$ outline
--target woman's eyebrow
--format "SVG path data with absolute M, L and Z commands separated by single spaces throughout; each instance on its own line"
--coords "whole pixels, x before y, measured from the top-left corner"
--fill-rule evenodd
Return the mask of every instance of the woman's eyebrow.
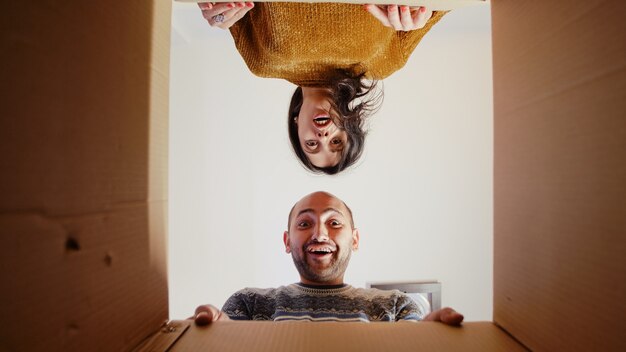
M 329 149 L 333 152 L 339 152 L 343 151 L 344 147 L 344 146 L 343 142 L 342 144 L 336 147 L 332 146 Z
M 312 154 L 317 154 L 322 148 L 319 147 L 319 144 L 317 145 L 315 149 L 311 149 L 310 147 L 306 145 L 306 140 L 305 143 L 301 143 L 301 147 L 305 153 Z
M 320 148 L 315 149 L 317 150 L 311 151 L 305 147 L 304 149 L 303 147 L 304 152 L 308 154 L 315 154 L 319 153 L 320 149 Z

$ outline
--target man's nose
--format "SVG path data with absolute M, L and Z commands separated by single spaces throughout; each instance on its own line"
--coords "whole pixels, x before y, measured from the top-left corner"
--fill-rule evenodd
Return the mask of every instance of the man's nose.
M 324 226 L 317 226 L 313 234 L 312 239 L 317 241 L 320 242 L 325 242 L 329 240 L 328 232 L 325 228 Z

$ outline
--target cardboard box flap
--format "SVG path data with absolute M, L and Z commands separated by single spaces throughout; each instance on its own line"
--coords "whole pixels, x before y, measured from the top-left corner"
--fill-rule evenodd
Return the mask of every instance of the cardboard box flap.
M 492 2 L 495 122 L 494 285 L 494 321 L 532 350 L 558 351 L 625 350 L 626 312 L 626 121 L 626 1 L 590 1 L 581 6 L 572 6 L 568 1 L 526 2 L 501 0 Z
M 460 327 L 452 327 L 439 323 L 426 322 L 414 323 L 344 323 L 270 322 L 239 321 L 235 322 L 219 322 L 206 327 L 198 327 L 193 324 L 169 351 L 215 351 L 226 352 L 245 351 L 266 352 L 289 351 L 313 352 L 322 349 L 346 352 L 369 351 L 482 351 L 527 351 L 494 324 L 485 322 L 467 323 Z
M 170 1 L 141 0 L 100 5 L 84 2 L 62 2 L 48 1 L 7 3 L 0 16 L 0 39 L 2 88 L 0 110 L 0 264 L 3 287 L 0 294 L 0 351 L 124 351 L 134 347 L 168 318 L 165 237 L 167 209 L 167 139 Z

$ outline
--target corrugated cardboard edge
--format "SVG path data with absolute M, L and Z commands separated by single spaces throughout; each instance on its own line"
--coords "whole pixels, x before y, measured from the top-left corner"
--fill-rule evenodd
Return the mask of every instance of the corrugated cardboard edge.
M 476 322 L 466 323 L 461 327 L 452 327 L 439 323 L 430 322 L 410 323 L 331 323 L 235 321 L 230 322 L 217 322 L 209 326 L 199 327 L 191 324 L 185 335 L 171 347 L 170 351 L 206 351 L 237 352 L 241 351 L 272 352 L 293 351 L 310 352 L 319 351 L 321 346 L 330 351 L 354 352 L 367 351 L 484 351 L 525 351 L 525 349 L 492 323 L 488 322 Z
M 490 2 L 486 0 L 406 0 L 402 1 L 384 0 L 361 1 L 359 0 L 345 0 L 341 1 L 333 0 L 317 0 L 313 1 L 309 0 L 306 1 L 302 0 L 284 0 L 281 2 L 293 2 L 316 3 L 322 3 L 326 2 L 331 3 L 345 3 L 362 4 L 366 3 L 371 4 L 398 4 L 414 6 L 424 6 L 429 9 L 438 11 L 451 10 L 470 5 L 488 4 Z M 178 2 L 193 3 L 207 2 L 206 0 L 174 0 Z M 254 1 L 257 2 L 274 2 L 269 0 Z M 228 2 L 224 0 L 219 2 Z
M 495 186 L 494 193 L 494 321 L 528 347 L 537 351 L 625 351 L 626 343 L 622 333 L 626 330 L 626 255 L 626 118 L 626 3 L 622 1 L 590 1 L 574 6 L 568 1 L 528 2 L 498 0 L 492 2 L 494 83 Z

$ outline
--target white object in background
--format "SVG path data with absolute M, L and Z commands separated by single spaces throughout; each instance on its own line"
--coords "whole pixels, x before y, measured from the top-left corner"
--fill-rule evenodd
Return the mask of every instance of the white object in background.
M 366 288 L 375 288 L 383 290 L 392 290 L 396 289 L 405 293 L 415 301 L 418 305 L 424 309 L 425 314 L 427 314 L 434 310 L 441 309 L 441 283 L 435 280 L 430 281 L 400 282 L 370 282 L 366 283 Z

